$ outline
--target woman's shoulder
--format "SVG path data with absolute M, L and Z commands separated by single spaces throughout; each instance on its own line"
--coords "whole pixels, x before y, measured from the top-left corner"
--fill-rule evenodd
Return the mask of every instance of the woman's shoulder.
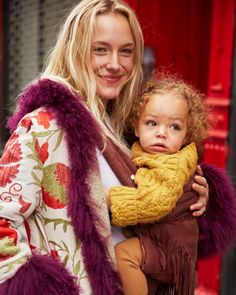
M 29 113 L 23 116 L 18 125 L 20 127 L 26 128 L 28 130 L 32 128 L 33 127 L 38 129 L 42 131 L 58 128 L 58 126 L 54 113 L 50 110 L 44 107 L 40 107 Z

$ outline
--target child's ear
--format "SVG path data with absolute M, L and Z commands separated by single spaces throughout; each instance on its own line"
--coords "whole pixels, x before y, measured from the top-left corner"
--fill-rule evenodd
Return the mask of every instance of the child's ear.
M 134 131 L 136 137 L 139 137 L 139 131 L 137 127 L 136 127 Z

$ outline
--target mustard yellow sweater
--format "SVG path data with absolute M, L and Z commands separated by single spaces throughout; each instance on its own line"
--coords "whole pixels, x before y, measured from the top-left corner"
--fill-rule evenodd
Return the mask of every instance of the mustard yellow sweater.
M 110 197 L 112 217 L 112 224 L 121 227 L 138 224 L 142 219 L 142 223 L 150 223 L 158 221 L 169 213 L 174 208 L 177 201 L 183 193 L 183 186 L 195 172 L 197 163 L 197 152 L 195 144 L 192 143 L 185 147 L 175 154 L 167 155 L 155 155 L 144 152 L 139 143 L 136 141 L 132 147 L 132 158 L 138 169 L 134 178 L 134 181 L 138 188 L 134 188 L 123 186 L 113 187 L 110 191 Z

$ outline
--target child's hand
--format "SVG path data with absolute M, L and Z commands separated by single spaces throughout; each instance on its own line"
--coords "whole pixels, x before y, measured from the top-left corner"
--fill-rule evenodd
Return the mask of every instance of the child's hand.
M 104 189 L 104 193 L 106 202 L 108 209 L 109 210 L 110 210 L 111 204 L 110 205 L 110 200 L 109 189 L 105 188 Z

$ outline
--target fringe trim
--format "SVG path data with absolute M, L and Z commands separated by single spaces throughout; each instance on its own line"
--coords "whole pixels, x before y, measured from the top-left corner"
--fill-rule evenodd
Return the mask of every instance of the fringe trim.
M 158 285 L 156 294 L 161 295 L 193 295 L 195 287 L 195 263 L 192 257 L 187 253 L 185 249 L 179 242 L 175 240 L 173 235 L 165 228 L 160 225 L 154 225 L 144 229 L 146 231 L 139 231 L 138 235 L 143 234 L 149 237 L 157 247 L 161 247 L 166 259 L 166 263 L 163 267 L 164 273 L 166 269 L 170 270 L 172 277 L 172 282 L 168 283 L 163 283 L 158 280 L 158 277 L 153 278 L 158 281 Z

